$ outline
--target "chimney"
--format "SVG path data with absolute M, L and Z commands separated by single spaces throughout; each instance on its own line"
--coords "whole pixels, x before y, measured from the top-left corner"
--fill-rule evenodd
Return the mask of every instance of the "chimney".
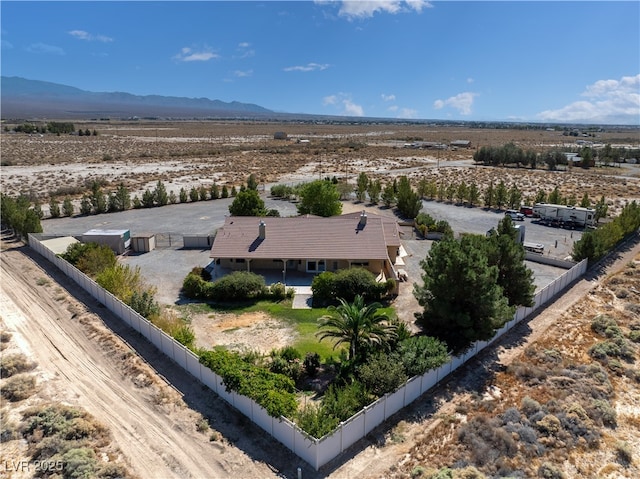
M 365 211 L 363 210 L 360 216 L 360 218 L 358 226 L 361 229 L 365 227 L 367 220 L 367 216 Z
M 266 236 L 266 223 L 265 225 L 264 221 L 260 221 L 259 226 L 259 239 L 264 240 Z

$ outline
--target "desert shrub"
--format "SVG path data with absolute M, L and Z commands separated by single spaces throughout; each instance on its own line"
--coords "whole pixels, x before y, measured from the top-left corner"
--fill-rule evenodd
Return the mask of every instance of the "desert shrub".
M 3 398 L 11 402 L 17 402 L 28 398 L 36 393 L 36 380 L 33 375 L 19 374 L 14 376 L 13 376 L 5 381 L 0 392 Z
M 616 443 L 615 449 L 618 461 L 626 467 L 633 463 L 633 447 L 627 442 L 620 441 Z
M 599 342 L 590 347 L 588 351 L 593 358 L 603 361 L 605 361 L 610 358 L 620 358 L 631 361 L 634 359 L 634 354 L 629 342 L 623 337 L 619 336 L 615 336 L 611 339 L 606 341 Z
M 25 354 L 19 353 L 15 353 L 11 354 L 3 355 L 0 358 L 0 378 L 7 378 L 19 373 L 30 371 L 36 367 L 36 363 L 29 361 Z
M 552 436 L 557 435 L 560 431 L 562 427 L 560 419 L 556 416 L 552 414 L 547 414 L 539 420 L 535 422 L 535 426 L 538 430 L 544 434 Z
M 95 452 L 89 448 L 84 447 L 71 449 L 62 455 L 61 459 L 63 463 L 64 473 L 64 478 L 75 479 L 88 479 L 96 477 L 97 467 L 98 469 Z
M 625 303 L 624 308 L 628 311 L 634 314 L 639 315 L 640 315 L 640 303 L 634 303 L 636 302 L 632 303 Z
M 393 358 L 385 354 L 380 354 L 371 357 L 363 364 L 358 367 L 357 372 L 358 377 L 366 389 L 377 397 L 382 397 L 385 393 L 392 392 L 408 379 L 405 373 L 404 366 L 397 358 Z
M 531 421 L 531 417 L 535 414 L 539 412 L 543 409 L 540 403 L 528 396 L 525 396 L 521 402 L 521 410 Z
M 640 343 L 640 330 L 633 330 L 629 332 L 628 337 L 629 340 L 636 343 Z
M 486 415 L 480 414 L 461 426 L 458 431 L 458 438 L 460 442 L 466 446 L 470 453 L 475 464 L 482 465 L 493 463 L 503 456 L 514 457 L 517 452 L 517 445 L 511 434 L 502 426 L 499 418 L 490 418 Z
M 538 469 L 537 473 L 538 477 L 545 479 L 564 479 L 565 477 L 564 473 L 556 466 L 545 461 Z
M 593 401 L 586 410 L 590 418 L 598 423 L 614 429 L 617 425 L 617 414 L 615 410 L 607 400 L 602 399 L 598 399 Z
M 622 336 L 622 332 L 615 319 L 605 314 L 600 314 L 593 319 L 591 323 L 591 329 L 596 333 L 602 336 L 609 338 L 617 337 Z
M 294 188 L 290 186 L 282 184 L 277 184 L 272 186 L 270 192 L 271 192 L 271 196 L 284 199 L 290 199 L 294 194 Z
M 400 342 L 396 350 L 391 356 L 398 359 L 404 367 L 406 374 L 410 377 L 421 375 L 446 363 L 449 359 L 448 349 L 446 343 L 429 336 L 413 336 Z

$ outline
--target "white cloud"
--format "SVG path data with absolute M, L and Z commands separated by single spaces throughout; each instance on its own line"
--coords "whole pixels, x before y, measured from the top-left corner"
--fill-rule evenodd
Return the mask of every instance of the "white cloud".
M 188 47 L 181 48 L 181 52 L 173 57 L 174 60 L 185 62 L 200 61 L 207 61 L 212 59 L 219 58 L 219 55 L 206 48 L 201 51 L 195 51 Z
M 55 46 L 42 43 L 35 43 L 28 46 L 26 50 L 31 53 L 39 53 L 46 54 L 61 55 L 59 56 L 65 55 L 65 51 L 62 48 Z
M 338 99 L 336 95 L 331 95 L 323 98 L 323 104 L 324 106 L 329 105 L 333 105 L 337 104 L 338 100 Z
M 344 114 L 348 116 L 364 116 L 364 112 L 362 106 L 358 105 L 354 103 L 349 99 L 345 99 L 343 102 L 344 110 Z
M 294 71 L 308 72 L 313 71 L 321 71 L 329 68 L 329 64 L 308 63 L 307 65 L 301 65 L 297 66 L 285 67 L 283 70 L 287 72 Z
M 240 53 L 236 58 L 241 58 L 239 59 L 248 58 L 255 56 L 255 50 L 254 50 L 250 48 L 251 44 L 248 42 L 241 42 L 240 44 L 239 42 L 237 49 Z
M 234 76 L 241 78 L 245 77 L 249 77 L 253 75 L 253 70 L 247 70 L 245 71 L 237 70 L 234 72 Z
M 466 80 L 468 84 L 474 83 L 475 80 L 473 78 L 469 77 L 470 78 L 466 78 L 468 79 Z
M 418 111 L 414 109 L 406 108 L 402 108 L 397 115 L 397 118 L 408 119 L 414 119 L 418 117 Z
M 394 112 L 398 111 L 399 107 L 396 105 L 392 105 L 387 108 L 388 111 Z
M 588 86 L 581 95 L 587 99 L 574 102 L 559 109 L 553 110 L 546 110 L 538 114 L 538 118 L 544 121 L 565 122 L 598 123 L 640 124 L 640 74 L 633 76 L 626 76 L 618 80 L 600 80 Z
M 364 116 L 364 111 L 362 106 L 357 104 L 353 102 L 349 94 L 344 93 L 340 93 L 336 95 L 330 95 L 323 98 L 323 105 L 326 106 L 330 105 L 333 106 L 341 106 L 342 110 L 339 114 L 350 116 Z
M 0 40 L 0 48 L 3 49 L 10 50 L 8 49 L 13 49 L 13 44 L 5 40 Z
M 347 0 L 338 3 L 340 4 L 338 15 L 346 18 L 350 20 L 355 18 L 360 19 L 371 18 L 376 13 L 383 13 L 394 14 L 411 11 L 420 13 L 424 9 L 432 6 L 428 1 L 424 0 Z M 315 3 L 324 4 L 328 2 L 316 1 Z
M 381 94 L 381 96 L 382 100 L 386 102 L 391 101 L 395 101 L 396 98 L 394 94 L 387 95 L 385 94 Z
M 105 43 L 112 42 L 113 40 L 112 38 L 101 34 L 95 35 L 83 30 L 73 30 L 68 32 L 68 34 L 78 39 L 88 41 L 97 41 Z
M 462 115 L 467 115 L 471 114 L 474 100 L 478 93 L 468 92 L 464 92 L 457 95 L 451 97 L 445 100 L 438 99 L 434 103 L 433 107 L 436 109 L 441 109 L 447 106 L 456 109 Z

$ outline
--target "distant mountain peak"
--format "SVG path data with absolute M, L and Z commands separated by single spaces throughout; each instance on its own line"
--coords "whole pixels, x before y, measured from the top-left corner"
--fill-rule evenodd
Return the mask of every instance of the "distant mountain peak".
M 26 118 L 37 117 L 60 118 L 121 117 L 161 117 L 184 118 L 239 117 L 259 117 L 270 116 L 273 112 L 258 105 L 236 101 L 227 102 L 205 98 L 195 98 L 155 95 L 137 95 L 125 92 L 93 92 L 66 85 L 51 82 L 14 77 L 1 76 L 1 112 L 3 118 Z

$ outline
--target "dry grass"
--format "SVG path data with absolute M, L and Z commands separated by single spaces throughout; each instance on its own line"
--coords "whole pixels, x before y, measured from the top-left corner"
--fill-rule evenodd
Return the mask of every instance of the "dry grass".
M 549 192 L 557 185 L 565 197 L 575 196 L 579 200 L 586 191 L 593 200 L 605 194 L 613 214 L 632 198 L 640 199 L 639 172 L 618 168 L 575 169 L 560 173 L 520 168 L 484 168 L 471 166 L 474 149 L 436 151 L 407 149 L 402 147 L 406 141 L 424 140 L 448 143 L 457 139 L 468 139 L 476 147 L 514 142 L 524 149 L 546 150 L 558 146 L 576 146 L 573 139 L 556 131 L 460 128 L 410 125 L 322 125 L 214 122 L 180 122 L 114 123 L 96 122 L 75 126 L 99 131 L 98 137 L 54 136 L 35 136 L 2 133 L 3 157 L 11 166 L 4 169 L 1 189 L 8 194 L 22 193 L 40 199 L 46 212 L 49 196 L 79 198 L 95 180 L 111 192 L 121 182 L 139 197 L 145 189 L 153 189 L 159 179 L 177 195 L 180 189 L 218 184 L 241 185 L 250 173 L 254 173 L 260 183 L 297 182 L 325 176 L 345 177 L 353 184 L 360 171 L 385 182 L 406 174 L 415 181 L 425 178 L 447 183 L 474 182 L 482 189 L 490 183 L 502 180 L 508 185 L 515 184 L 523 191 L 525 198 L 533 198 L 539 189 Z M 606 131 L 594 141 L 638 147 L 640 142 L 628 132 Z M 291 138 L 287 141 L 273 140 L 273 132 L 285 130 Z M 308 144 L 296 143 L 302 138 L 311 140 Z

